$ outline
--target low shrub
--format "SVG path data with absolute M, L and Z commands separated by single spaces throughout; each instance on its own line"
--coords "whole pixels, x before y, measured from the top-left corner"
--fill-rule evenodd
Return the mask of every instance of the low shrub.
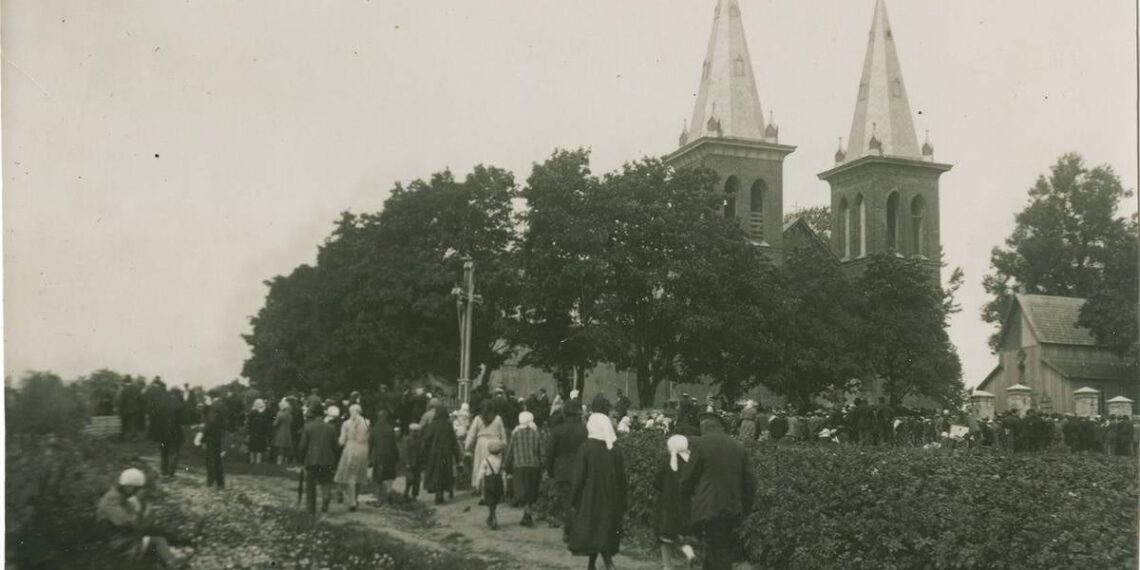
M 1137 467 L 1132 458 L 1057 454 L 1006 454 L 983 450 L 929 450 L 900 447 L 865 448 L 826 444 L 775 444 L 764 442 L 749 445 L 758 487 L 754 512 L 743 522 L 741 536 L 750 560 L 761 567 L 815 569 L 842 567 L 856 569 L 1002 568 L 1017 569 L 1134 568 L 1137 552 Z M 647 549 L 653 546 L 652 519 L 656 498 L 651 478 L 665 452 L 664 435 L 641 431 L 619 439 L 618 445 L 623 451 L 630 488 L 624 548 Z M 544 509 L 557 504 L 550 489 L 538 506 Z

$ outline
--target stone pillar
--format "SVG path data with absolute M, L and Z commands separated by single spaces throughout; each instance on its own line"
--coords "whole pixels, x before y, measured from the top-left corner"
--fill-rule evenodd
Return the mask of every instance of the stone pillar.
M 1082 417 L 1091 417 L 1099 414 L 1098 403 L 1100 392 L 1087 386 L 1074 391 L 1074 406 L 1076 415 Z
M 970 408 L 973 419 L 993 419 L 994 413 L 996 396 L 989 392 L 981 390 L 975 390 L 970 397 Z
M 1006 400 L 1008 409 L 1017 411 L 1019 416 L 1024 416 L 1032 405 L 1032 389 L 1028 386 L 1021 384 L 1016 384 L 1006 389 Z
M 1131 418 L 1133 414 L 1133 400 L 1123 396 L 1118 396 L 1111 399 L 1106 402 L 1108 415 L 1113 416 L 1125 416 Z

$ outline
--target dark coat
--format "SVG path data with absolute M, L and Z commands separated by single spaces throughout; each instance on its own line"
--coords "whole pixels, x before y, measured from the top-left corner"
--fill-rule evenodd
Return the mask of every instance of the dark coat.
M 159 443 L 177 446 L 183 444 L 185 439 L 183 427 L 193 423 L 193 413 L 180 397 L 169 395 L 166 399 L 160 404 L 153 417 L 155 429 L 155 438 Z
M 690 518 L 691 514 L 691 501 L 683 494 L 681 486 L 681 474 L 685 472 L 689 463 L 678 457 L 678 468 L 676 472 L 671 469 L 669 457 L 667 455 L 660 464 L 654 478 L 654 487 L 657 492 L 657 501 L 655 508 L 654 528 L 657 536 L 672 538 L 691 534 Z
M 710 433 L 701 437 L 691 454 L 689 467 L 683 472 L 681 481 L 684 494 L 690 497 L 692 502 L 691 520 L 693 524 L 701 524 L 717 519 L 738 519 L 750 513 L 755 486 L 754 478 L 748 459 L 748 453 L 740 442 L 722 433 Z
M 430 493 L 437 493 L 453 489 L 455 482 L 454 465 L 461 460 L 461 450 L 451 422 L 446 414 L 439 414 L 424 431 L 421 453 L 422 459 L 421 464 L 424 470 L 424 489 Z
M 575 460 L 574 474 L 571 490 L 571 506 L 575 510 L 571 513 L 568 545 L 571 552 L 576 555 L 585 555 L 595 553 L 614 554 L 619 551 L 622 520 L 625 512 L 627 483 L 621 452 L 616 448 L 609 451 L 603 441 L 587 439 L 579 448 Z
M 380 482 L 395 479 L 399 457 L 399 452 L 396 437 L 392 425 L 384 422 L 373 425 L 370 432 L 370 461 L 373 468 L 373 481 Z
M 560 423 L 552 429 L 547 450 L 546 461 L 547 474 L 557 482 L 564 483 L 569 483 L 573 480 L 575 460 L 579 448 L 588 436 L 586 426 L 575 416 L 570 416 L 571 421 Z
M 225 402 L 220 398 L 215 398 L 212 403 L 207 406 L 204 415 L 203 439 L 207 444 L 218 445 L 220 446 L 227 426 L 227 412 Z
M 273 418 L 268 410 L 262 411 L 251 410 L 247 414 L 248 443 L 250 452 L 259 453 L 265 452 L 268 449 L 273 430 Z
M 305 467 L 328 466 L 337 466 L 337 461 L 336 453 L 339 439 L 338 430 L 331 424 L 319 419 L 313 419 L 305 424 L 298 447 Z

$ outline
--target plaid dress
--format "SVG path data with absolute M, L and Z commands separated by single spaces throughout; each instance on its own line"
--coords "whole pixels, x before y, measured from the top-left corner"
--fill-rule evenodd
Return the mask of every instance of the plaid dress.
M 514 497 L 515 501 L 524 504 L 531 504 L 537 499 L 541 482 L 542 466 L 542 452 L 541 437 L 537 429 L 524 428 L 515 430 L 512 434 L 505 453 L 504 466 L 506 470 L 512 474 Z

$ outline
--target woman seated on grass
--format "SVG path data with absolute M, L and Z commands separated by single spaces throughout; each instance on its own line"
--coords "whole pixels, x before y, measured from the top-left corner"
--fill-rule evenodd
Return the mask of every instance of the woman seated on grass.
M 182 561 L 172 551 L 166 538 L 155 535 L 151 525 L 150 506 L 146 501 L 145 493 L 146 477 L 142 471 L 132 468 L 121 473 L 116 484 L 97 502 L 96 519 L 107 528 L 110 536 L 110 546 L 117 553 L 135 560 L 142 560 L 150 556 L 154 556 L 167 567 L 178 567 Z

